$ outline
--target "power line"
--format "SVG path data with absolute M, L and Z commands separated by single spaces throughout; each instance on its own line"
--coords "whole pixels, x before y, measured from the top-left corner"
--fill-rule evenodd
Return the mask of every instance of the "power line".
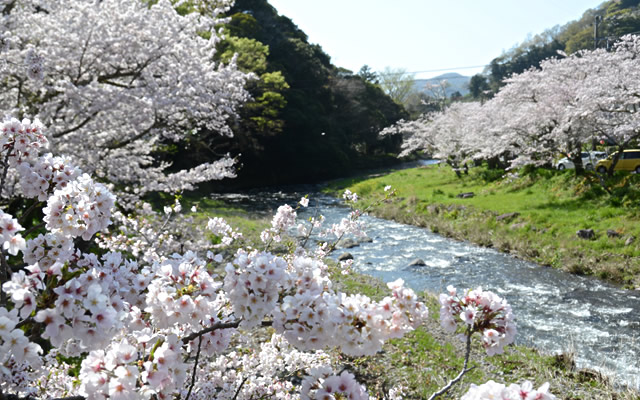
M 402 75 L 409 74 L 429 73 L 434 72 L 440 72 L 452 70 L 459 70 L 468 69 L 483 68 L 489 65 L 477 65 L 475 66 L 454 67 L 452 68 L 443 68 L 428 70 L 414 71 L 387 73 L 378 72 L 377 75 L 382 76 Z

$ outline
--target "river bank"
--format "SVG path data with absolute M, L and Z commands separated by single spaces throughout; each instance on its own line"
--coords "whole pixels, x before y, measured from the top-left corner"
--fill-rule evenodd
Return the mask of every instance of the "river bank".
M 449 167 L 434 165 L 372 176 L 348 179 L 331 183 L 328 190 L 337 193 L 347 188 L 361 195 L 365 206 L 378 200 L 387 184 L 397 190 L 397 197 L 370 210 L 371 214 L 381 218 L 427 228 L 446 237 L 467 241 L 514 255 L 520 258 L 580 275 L 591 275 L 627 288 L 640 288 L 640 216 L 637 209 L 617 202 L 599 193 L 588 177 L 579 180 L 570 172 L 542 171 L 533 174 L 488 181 L 492 172 L 482 168 L 472 169 L 469 174 L 458 177 Z M 580 238 L 577 233 L 581 229 L 588 238 Z
M 454 336 L 443 332 L 438 323 L 438 308 L 434 296 L 423 291 L 422 296 L 429 307 L 431 316 L 424 326 L 402 339 L 391 341 L 382 352 L 373 357 L 350 358 L 335 354 L 336 362 L 358 375 L 359 380 L 365 382 L 372 393 L 379 394 L 390 385 L 400 383 L 407 387 L 406 399 L 425 398 L 457 373 L 462 362 L 462 343 Z M 510 346 L 504 356 L 486 357 L 477 342 L 472 357 L 473 365 L 477 366 L 455 390 L 450 398 L 457 398 L 468 389 L 470 383 L 481 383 L 489 379 L 508 383 L 531 379 L 537 386 L 548 380 L 551 384 L 551 391 L 561 399 L 638 399 L 637 393 L 626 391 L 616 391 L 608 380 L 592 369 L 578 369 L 574 362 L 576 355 L 570 347 L 565 346 L 563 355 L 544 355 L 526 346 Z M 388 294 L 388 289 L 380 280 L 359 274 L 342 275 L 335 269 L 332 278 L 341 289 L 349 293 L 363 293 L 378 300 Z M 236 195 L 226 198 L 236 204 L 251 204 L 270 209 L 299 198 L 301 193 L 287 193 L 277 192 L 246 195 Z M 226 216 L 251 217 L 255 214 L 225 206 L 219 214 L 214 209 L 222 204 L 218 201 L 200 203 L 202 212 Z M 388 233 L 380 234 L 372 233 L 373 242 L 369 246 L 380 245 L 389 248 L 397 247 Z M 324 208 L 320 209 L 328 218 L 328 222 L 347 212 L 343 208 Z M 524 330 L 528 318 L 521 314 L 519 328 Z M 269 222 L 259 218 L 250 223 L 264 226 Z M 399 240 L 406 242 L 406 234 L 398 232 Z M 374 250 L 363 245 L 361 251 L 368 253 Z M 322 202 L 332 203 L 330 198 Z M 356 259 L 362 259 L 355 251 Z M 462 288 L 461 283 L 452 282 Z
M 336 355 L 344 366 L 357 376 L 359 381 L 365 384 L 371 394 L 383 399 L 382 393 L 392 385 L 400 383 L 405 386 L 405 399 L 425 399 L 456 376 L 460 370 L 464 360 L 464 344 L 454 336 L 444 331 L 439 322 L 439 306 L 436 298 L 431 294 L 424 292 L 420 295 L 430 310 L 430 317 L 423 325 L 403 338 L 392 340 L 384 346 L 384 350 L 374 356 L 354 358 Z M 613 400 L 639 400 L 640 396 L 637 391 L 616 387 L 611 379 L 594 370 L 577 368 L 573 352 L 550 355 L 526 346 L 509 346 L 502 355 L 487 356 L 479 341 L 475 339 L 470 359 L 470 366 L 474 368 L 445 398 L 454 399 L 460 398 L 468 389 L 470 383 L 480 384 L 489 380 L 508 384 L 531 380 L 536 388 L 545 382 L 550 382 L 550 391 L 560 400 Z M 378 301 L 388 293 L 386 286 L 378 279 L 362 274 L 341 275 L 335 268 L 332 278 L 338 287 L 348 293 L 363 293 Z

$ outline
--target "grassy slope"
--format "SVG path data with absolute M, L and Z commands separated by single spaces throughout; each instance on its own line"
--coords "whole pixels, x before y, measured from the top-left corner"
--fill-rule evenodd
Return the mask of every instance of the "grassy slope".
M 424 326 L 400 339 L 393 340 L 385 345 L 384 351 L 372 357 L 346 357 L 335 353 L 336 362 L 356 374 L 359 380 L 366 384 L 370 393 L 379 398 L 383 398 L 382 393 L 392 385 L 402 385 L 407 388 L 405 399 L 426 398 L 458 373 L 463 361 L 462 343 L 439 327 L 437 298 L 423 292 L 422 296 L 430 311 L 430 319 Z M 539 385 L 547 381 L 551 382 L 551 390 L 560 399 L 602 399 L 639 400 L 637 393 L 615 392 L 597 373 L 586 371 L 576 371 L 572 366 L 571 355 L 555 356 L 543 355 L 534 350 L 519 346 L 509 346 L 505 354 L 493 357 L 486 357 L 480 345 L 476 341 L 470 364 L 476 366 L 444 399 L 458 398 L 467 391 L 471 383 L 479 384 L 490 379 L 506 383 L 530 380 Z M 246 211 L 233 207 L 229 207 L 220 202 L 203 199 L 185 199 L 185 206 L 190 207 L 194 202 L 198 202 L 198 217 L 204 220 L 216 216 L 224 217 L 233 227 L 244 231 L 248 245 L 257 244 L 260 230 L 269 225 L 267 220 L 254 217 Z M 337 288 L 347 293 L 362 293 L 378 301 L 388 295 L 390 290 L 381 282 L 368 276 L 354 274 L 344 275 L 333 265 L 330 271 Z
M 450 168 L 441 165 L 404 170 L 377 177 L 351 179 L 332 184 L 332 191 L 348 187 L 367 201 L 374 201 L 387 184 L 398 190 L 398 197 L 394 202 L 384 204 L 374 209 L 373 214 L 382 217 L 429 228 L 443 235 L 492 247 L 544 265 L 549 265 L 579 274 L 590 274 L 630 287 L 640 287 L 640 210 L 627 198 L 611 198 L 602 191 L 592 177 L 576 178 L 572 172 L 541 171 L 514 180 L 502 179 L 488 184 L 483 178 L 490 172 L 483 168 L 472 169 L 469 175 L 458 178 Z M 593 229 L 596 234 L 595 240 L 580 239 L 575 235 L 578 229 Z M 517 211 L 519 216 L 498 221 L 496 216 Z M 474 198 L 456 198 L 457 194 L 473 191 Z M 620 237 L 609 238 L 607 230 L 614 230 Z M 625 244 L 630 237 L 635 238 L 631 244 Z
M 182 201 L 184 209 L 189 209 L 193 206 L 197 206 L 197 212 L 193 214 L 195 224 L 201 225 L 205 225 L 210 217 L 220 217 L 225 219 L 233 228 L 242 233 L 244 240 L 235 245 L 242 245 L 246 243 L 250 245 L 254 245 L 260 242 L 259 238 L 261 233 L 266 227 L 270 226 L 270 220 L 263 217 L 258 217 L 252 214 L 248 211 L 235 206 L 230 206 L 222 201 L 210 199 L 205 197 L 185 196 Z

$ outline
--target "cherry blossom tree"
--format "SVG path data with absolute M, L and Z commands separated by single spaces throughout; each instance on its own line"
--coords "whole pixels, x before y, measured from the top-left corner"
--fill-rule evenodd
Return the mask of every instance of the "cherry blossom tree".
M 196 182 L 234 176 L 232 159 L 228 156 L 190 170 L 164 174 L 168 164 L 156 162 L 152 155 L 165 140 L 180 140 L 203 127 L 226 136 L 232 134 L 227 124 L 237 108 L 248 96 L 242 87 L 249 76 L 238 71 L 232 61 L 228 66 L 213 62 L 217 40 L 216 25 L 220 23 L 218 15 L 229 7 L 230 1 L 201 2 L 208 8 L 181 16 L 169 0 L 154 1 L 150 6 L 144 1 L 128 0 L 78 1 L 12 0 L 0 3 L 4 11 L 0 24 L 0 59 L 0 107 L 12 116 L 34 115 L 50 127 L 49 139 L 56 154 L 73 155 L 79 168 L 117 185 L 121 203 L 126 202 L 125 192 L 135 198 L 148 191 L 191 189 Z
M 465 167 L 467 163 L 478 150 L 469 146 L 469 139 L 476 135 L 476 127 L 472 126 L 469 116 L 479 114 L 480 103 L 472 102 L 468 103 L 455 103 L 443 111 L 424 115 L 415 121 L 402 121 L 382 131 L 380 135 L 395 134 L 403 134 L 405 138 L 400 156 L 405 156 L 415 151 L 420 150 L 430 154 L 434 157 L 443 159 L 457 172 Z
M 578 101 L 576 93 L 586 75 L 580 58 L 577 63 L 568 63 L 566 59 L 549 59 L 541 63 L 540 69 L 532 69 L 511 77 L 491 102 L 495 105 L 503 107 L 509 112 L 510 116 L 501 127 L 501 139 L 510 145 L 515 157 L 511 166 L 531 165 L 542 165 L 550 163 L 559 153 L 576 160 L 578 169 L 582 167 L 580 153 L 583 145 L 592 134 L 592 130 L 575 110 Z
M 609 52 L 602 50 L 583 54 L 593 71 L 587 83 L 580 88 L 579 96 L 581 100 L 583 113 L 589 117 L 589 121 L 595 132 L 594 140 L 603 140 L 616 146 L 618 151 L 608 171 L 611 175 L 619 156 L 623 150 L 633 144 L 637 145 L 640 138 L 640 118 L 638 114 L 640 102 L 640 57 L 640 36 L 629 35 L 622 38 L 620 42 L 615 45 L 613 51 Z
M 596 141 L 605 140 L 616 145 L 620 151 L 639 140 L 640 134 L 638 112 L 640 59 L 638 55 L 638 36 L 626 36 L 609 52 L 603 49 L 579 52 L 570 56 L 563 55 L 542 61 L 539 67 L 511 76 L 495 97 L 483 104 L 463 103 L 411 122 L 403 122 L 385 130 L 380 134 L 405 133 L 402 156 L 416 150 L 425 150 L 445 160 L 481 159 L 486 160 L 498 157 L 509 161 L 511 168 L 527 165 L 548 165 L 560 154 L 571 158 L 578 169 L 582 168 L 580 153 L 584 147 Z M 613 172 L 614 164 L 608 172 Z
M 267 251 L 270 244 L 281 241 L 297 223 L 297 208 L 308 206 L 309 200 L 303 197 L 297 205 L 279 207 L 270 227 L 261 235 L 265 250 L 241 247 L 227 259 L 218 251 L 242 237 L 221 219 L 211 219 L 206 226 L 221 242 L 206 252 L 196 248 L 176 253 L 171 240 L 162 241 L 145 226 L 129 221 L 126 230 L 111 233 L 116 198 L 107 188 L 74 165 L 70 159 L 52 157 L 44 127 L 37 121 L 9 119 L 0 124 L 2 177 L 12 168 L 24 188 L 20 196 L 47 199 L 41 210 L 44 222 L 42 233 L 21 227 L 30 210 L 17 210 L 18 218 L 1 210 L 0 307 L 0 397 L 89 399 L 198 398 L 252 399 L 257 397 L 321 399 L 338 394 L 345 398 L 368 399 L 366 389 L 347 371 L 338 372 L 325 349 L 335 348 L 350 355 L 370 355 L 379 352 L 387 339 L 400 337 L 422 324 L 429 311 L 402 279 L 388 284 L 390 295 L 376 302 L 363 295 L 347 295 L 334 289 L 324 259 L 334 247 L 325 242 L 310 250 L 301 245 L 282 256 Z M 500 353 L 516 334 L 509 304 L 492 293 L 476 289 L 459 298 L 451 287 L 448 295 L 441 295 L 443 326 L 454 333 L 459 323 L 466 339 L 468 360 L 471 334 L 480 333 L 488 354 Z M 301 244 L 306 243 L 313 228 L 335 238 L 361 233 L 356 210 L 339 223 L 322 230 L 322 217 L 309 220 Z M 276 333 L 255 352 L 244 354 L 231 350 L 230 341 L 245 342 L 243 332 L 270 325 Z M 70 374 L 69 356 L 80 359 L 79 377 Z M 88 252 L 82 243 L 94 241 L 98 234 L 101 251 Z M 164 211 L 167 217 L 182 210 L 178 201 Z M 358 200 L 357 194 L 345 191 L 345 199 L 352 205 Z M 304 377 L 298 387 L 287 377 L 301 373 Z M 392 389 L 389 398 L 400 398 L 401 388 Z M 430 398 L 439 397 L 453 385 L 454 381 Z M 395 192 L 385 187 L 385 201 Z M 473 387 L 470 396 L 485 386 Z M 466 364 L 456 381 L 467 372 Z M 532 390 L 527 382 L 522 390 Z M 538 391 L 547 394 L 546 385 Z
M 32 120 L 7 117 L 0 125 L 0 199 L 9 206 L 0 211 L 0 398 L 146 399 L 167 397 L 246 399 L 266 397 L 320 399 L 336 395 L 356 399 L 368 399 L 366 389 L 347 371 L 339 372 L 325 349 L 336 349 L 350 355 L 375 355 L 389 338 L 398 338 L 421 325 L 428 313 L 424 303 L 400 280 L 388 284 L 390 294 L 380 301 L 336 291 L 329 277 L 326 257 L 344 235 L 361 234 L 360 212 L 355 209 L 339 223 L 323 229 L 321 215 L 305 223 L 297 223 L 297 208 L 309 206 L 305 197 L 295 206 L 282 205 L 261 237 L 264 249 L 240 245 L 235 252 L 223 250 L 242 237 L 222 219 L 211 219 L 205 228 L 220 241 L 216 246 L 205 240 L 203 230 L 174 233 L 174 221 L 182 210 L 178 199 L 160 215 L 144 203 L 134 203 L 144 192 L 189 189 L 197 182 L 234 175 L 229 157 L 189 170 L 166 175 L 167 164 L 155 162 L 153 154 L 165 140 L 179 140 L 203 127 L 230 136 L 228 122 L 247 95 L 242 87 L 249 77 L 231 65 L 214 64 L 217 16 L 229 6 L 228 0 L 193 2 L 118 0 L 0 0 L 0 76 L 0 108 L 13 117 L 38 116 Z M 488 352 L 494 354 L 512 341 L 514 330 L 509 306 L 497 297 L 477 289 L 456 304 L 448 298 L 449 326 L 460 306 L 468 344 L 472 333 L 481 332 Z M 438 115 L 440 128 L 448 134 L 433 136 L 438 151 L 465 159 L 473 153 L 456 134 L 454 122 Z M 250 355 L 234 351 L 229 344 L 252 341 L 244 333 L 269 325 L 275 334 Z M 269 248 L 296 227 L 304 239 L 287 254 L 274 254 Z M 314 229 L 328 238 L 317 247 L 305 247 Z M 451 107 L 456 121 L 478 105 Z M 114 212 L 116 202 L 138 213 Z M 356 203 L 357 194 L 346 192 L 345 201 Z M 289 377 L 294 374 L 304 376 L 298 386 Z M 398 399 L 400 388 L 393 388 L 389 397 Z M 79 366 L 77 378 L 69 370 Z M 431 398 L 449 390 L 450 384 Z M 464 134 L 474 130 L 468 123 Z

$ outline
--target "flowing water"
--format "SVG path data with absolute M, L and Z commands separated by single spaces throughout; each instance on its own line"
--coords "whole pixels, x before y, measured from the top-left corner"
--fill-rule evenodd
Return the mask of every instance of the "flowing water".
M 426 290 L 433 293 L 444 292 L 447 285 L 453 285 L 459 289 L 479 287 L 496 292 L 511 304 L 518 326 L 517 343 L 532 346 L 550 353 L 574 352 L 578 367 L 596 369 L 613 378 L 616 382 L 640 389 L 640 291 L 624 291 L 595 279 L 572 275 L 517 259 L 494 250 L 444 238 L 425 229 L 366 216 L 367 235 L 373 240 L 347 250 L 338 249 L 333 255 L 337 258 L 344 250 L 354 255 L 354 270 L 377 277 L 387 282 L 400 278 L 415 290 Z M 310 194 L 311 206 L 300 214 L 302 220 L 319 213 L 326 217 L 326 226 L 337 222 L 348 214 L 348 209 L 343 207 L 340 200 L 313 192 L 318 187 L 308 186 L 280 192 L 260 192 L 220 196 L 227 201 L 248 207 L 257 212 L 273 212 L 282 204 L 294 205 L 302 195 Z M 416 258 L 423 260 L 427 266 L 408 266 Z

